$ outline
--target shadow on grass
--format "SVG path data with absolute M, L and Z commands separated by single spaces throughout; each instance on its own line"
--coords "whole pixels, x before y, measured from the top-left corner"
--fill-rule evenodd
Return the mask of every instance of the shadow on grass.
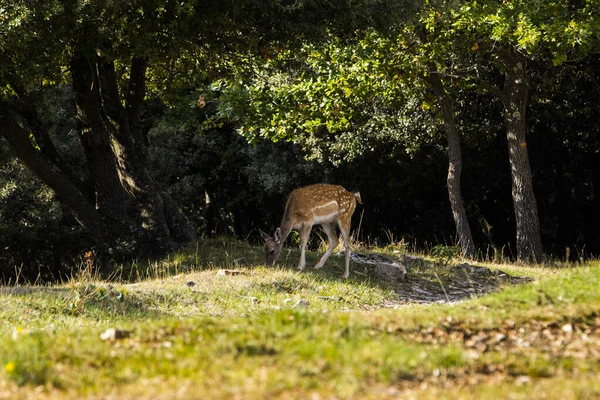
M 366 284 L 392 291 L 398 296 L 388 305 L 408 303 L 453 303 L 500 291 L 503 287 L 530 282 L 531 278 L 510 275 L 500 270 L 496 270 L 464 263 L 457 265 L 445 265 L 407 254 L 403 255 L 397 259 L 390 259 L 388 255 L 375 253 L 379 259 L 383 258 L 403 264 L 409 272 L 407 279 L 398 279 L 380 274 L 374 264 L 367 264 L 351 261 L 350 268 L 350 277 L 347 284 Z M 344 255 L 339 253 L 332 256 L 321 270 L 315 270 L 311 267 L 318 261 L 320 255 L 310 252 L 307 256 L 307 263 L 306 272 L 324 278 L 343 281 L 344 261 Z M 292 249 L 285 266 L 289 268 L 295 268 L 291 263 L 299 255 Z
M 99 320 L 105 320 L 117 318 L 122 319 L 157 319 L 167 315 L 153 307 L 136 293 L 132 293 L 124 286 L 119 286 L 108 283 L 97 284 L 85 283 L 62 287 L 36 286 L 21 286 L 0 288 L 0 296 L 8 296 L 18 299 L 23 312 L 35 312 L 36 318 L 45 317 L 50 320 L 61 317 L 84 317 Z
M 376 265 L 351 262 L 350 279 L 343 279 L 344 257 L 337 254 L 332 255 L 321 270 L 312 269 L 322 255 L 315 252 L 307 252 L 307 266 L 302 277 L 287 277 L 270 281 L 256 282 L 245 288 L 237 288 L 232 285 L 219 289 L 212 288 L 213 281 L 207 281 L 202 287 L 186 288 L 188 282 L 182 281 L 175 287 L 159 287 L 148 293 L 135 289 L 130 283 L 153 279 L 172 283 L 172 277 L 187 273 L 219 269 L 245 270 L 251 274 L 254 269 L 262 267 L 264 259 L 262 248 L 240 241 L 225 238 L 199 241 L 181 252 L 160 261 L 116 266 L 109 281 L 103 281 L 103 276 L 77 276 L 72 283 L 61 287 L 25 286 L 0 288 L 0 294 L 18 296 L 39 309 L 58 314 L 99 318 L 160 318 L 166 315 L 172 316 L 177 305 L 195 302 L 188 308 L 202 307 L 205 302 L 216 302 L 220 308 L 227 307 L 219 296 L 232 297 L 226 301 L 235 302 L 234 296 L 250 296 L 249 290 L 274 292 L 300 296 L 305 290 L 326 299 L 329 295 L 324 290 L 343 293 L 349 287 L 359 306 L 359 298 L 373 305 L 378 301 L 378 306 L 389 307 L 413 303 L 451 303 L 480 296 L 501 290 L 504 285 L 526 282 L 528 278 L 515 277 L 499 271 L 467 264 L 455 266 L 445 266 L 421 258 L 404 255 L 395 260 L 406 266 L 409 272 L 407 282 L 378 274 Z M 277 267 L 296 272 L 300 252 L 294 245 L 288 245 L 283 250 Z M 334 283 L 335 289 L 317 290 L 324 283 Z M 370 294 L 368 288 L 377 289 Z M 379 254 L 385 258 L 390 255 Z

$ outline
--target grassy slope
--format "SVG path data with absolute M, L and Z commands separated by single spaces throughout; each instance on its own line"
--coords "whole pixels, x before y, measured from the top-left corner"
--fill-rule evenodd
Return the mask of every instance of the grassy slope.
M 535 276 L 535 283 L 507 288 L 501 292 L 456 304 L 411 305 L 399 303 L 392 284 L 354 275 L 347 282 L 342 279 L 342 260 L 335 260 L 324 270 L 299 273 L 289 267 L 268 270 L 259 266 L 260 250 L 241 243 L 211 242 L 167 262 L 134 269 L 142 280 L 135 284 L 92 280 L 84 275 L 67 284 L 53 287 L 21 287 L 0 289 L 0 398 L 36 397 L 69 398 L 112 396 L 150 398 L 305 398 L 318 395 L 324 398 L 479 398 L 511 395 L 515 398 L 600 398 L 600 304 L 600 269 L 598 264 L 562 269 L 501 266 L 508 273 Z M 102 341 L 99 336 L 109 327 L 131 331 L 131 337 L 115 341 Z M 217 276 L 215 272 L 217 267 L 244 269 L 243 275 Z M 281 255 L 290 267 L 297 259 L 296 252 Z M 310 301 L 309 307 L 293 307 L 301 299 Z M 234 260 L 241 257 L 245 267 L 238 267 Z M 313 254 L 308 263 L 317 261 Z

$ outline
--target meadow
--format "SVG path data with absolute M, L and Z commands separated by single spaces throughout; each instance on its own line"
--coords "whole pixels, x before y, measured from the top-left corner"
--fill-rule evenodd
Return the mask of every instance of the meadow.
M 37 398 L 243 399 L 385 399 L 390 398 L 438 399 L 443 398 L 580 399 L 600 397 L 600 266 L 598 262 L 563 263 L 550 261 L 540 266 L 522 266 L 503 263 L 471 263 L 486 273 L 468 274 L 460 265 L 465 260 L 421 255 L 428 264 L 410 264 L 407 282 L 376 278 L 365 266 L 352 262 L 350 280 L 343 279 L 343 257 L 333 255 L 322 270 L 296 271 L 298 251 L 285 247 L 278 267 L 268 269 L 262 266 L 262 249 L 243 242 L 224 239 L 202 241 L 166 260 L 122 265 L 107 276 L 95 270 L 92 262 L 85 263 L 61 284 L 43 285 L 18 283 L 0 288 L 0 399 Z M 362 250 L 400 259 L 405 249 L 392 247 Z M 319 254 L 310 252 L 307 262 L 314 266 Z M 499 269 L 515 279 L 500 279 Z

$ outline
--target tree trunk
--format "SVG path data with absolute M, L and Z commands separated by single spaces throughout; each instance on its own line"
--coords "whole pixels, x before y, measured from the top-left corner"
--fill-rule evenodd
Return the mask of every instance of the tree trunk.
M 591 157 L 592 163 L 592 188 L 593 192 L 592 217 L 590 225 L 591 229 L 589 229 L 588 241 L 591 241 L 592 245 L 592 249 L 597 255 L 600 250 L 600 232 L 597 227 L 600 226 L 600 154 L 595 154 Z
M 145 145 L 131 129 L 136 120 L 139 104 L 143 99 L 145 63 L 136 58 L 132 63 L 130 82 L 126 106 L 122 107 L 113 63 L 97 56 L 89 57 L 76 53 L 70 63 L 77 116 L 81 129 L 80 136 L 86 155 L 91 174 L 96 184 L 97 206 L 100 211 L 114 221 L 114 233 L 125 250 L 128 246 L 133 254 L 152 255 L 161 255 L 174 249 L 178 243 L 192 241 L 195 237 L 195 232 L 187 220 L 175 206 L 166 193 L 162 192 L 148 171 Z
M 443 84 L 436 67 L 432 62 L 429 66 L 430 71 L 429 80 L 437 100 L 444 123 L 448 144 L 448 156 L 449 162 L 447 180 L 448 193 L 457 233 L 463 256 L 470 258 L 476 258 L 476 250 L 472 235 L 463 203 L 461 192 L 461 183 L 462 159 L 460 143 L 460 138 L 457 129 L 452 101 L 444 90 Z
M 527 150 L 526 137 L 527 128 L 526 123 L 526 113 L 528 98 L 528 86 L 525 62 L 516 49 L 512 48 L 505 53 L 505 78 L 504 89 L 501 96 L 505 109 L 504 116 L 506 127 L 512 182 L 512 194 L 516 220 L 516 234 L 517 260 L 525 262 L 542 262 L 542 246 L 537 204 L 533 189 L 531 169 Z

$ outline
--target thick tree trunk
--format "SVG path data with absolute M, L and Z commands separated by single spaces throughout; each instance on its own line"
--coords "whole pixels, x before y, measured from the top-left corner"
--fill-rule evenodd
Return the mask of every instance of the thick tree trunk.
M 460 144 L 460 140 L 454 116 L 454 108 L 451 100 L 444 89 L 442 81 L 434 64 L 429 64 L 430 71 L 429 80 L 437 100 L 444 123 L 448 144 L 448 156 L 449 162 L 447 180 L 448 193 L 457 233 L 463 256 L 470 258 L 476 258 L 476 250 L 472 235 L 463 203 L 461 192 L 462 157 Z
M 81 129 L 81 138 L 92 176 L 96 184 L 97 204 L 98 210 L 115 221 L 114 234 L 118 236 L 123 248 L 129 247 L 133 253 L 144 255 L 160 255 L 172 250 L 180 243 L 189 242 L 195 238 L 195 232 L 187 220 L 175 206 L 166 193 L 162 192 L 149 173 L 146 164 L 146 152 L 144 143 L 131 129 L 136 120 L 139 104 L 143 99 L 145 63 L 135 58 L 132 66 L 130 86 L 128 91 L 126 108 L 122 108 L 113 64 L 97 57 L 86 57 L 76 53 L 72 60 L 71 69 L 77 116 Z
M 111 145 L 114 127 L 104 111 L 102 105 L 100 82 L 96 73 L 97 67 L 91 60 L 76 53 L 71 60 L 71 72 L 76 116 L 79 127 L 79 136 L 94 187 L 96 209 L 105 218 L 107 234 L 113 254 L 125 257 L 147 252 L 145 248 L 140 248 L 139 239 L 141 235 L 139 217 L 136 221 L 134 210 L 135 205 L 131 198 L 122 186 L 117 167 L 116 158 Z
M 505 53 L 505 81 L 502 99 L 505 109 L 504 115 L 508 143 L 509 159 L 511 168 L 512 186 L 512 194 L 516 220 L 516 235 L 517 257 L 519 261 L 530 262 L 541 262 L 542 256 L 542 246 L 537 204 L 533 189 L 531 169 L 527 150 L 526 137 L 527 128 L 526 123 L 526 113 L 528 98 L 528 86 L 525 62 L 516 50 L 512 48 Z

